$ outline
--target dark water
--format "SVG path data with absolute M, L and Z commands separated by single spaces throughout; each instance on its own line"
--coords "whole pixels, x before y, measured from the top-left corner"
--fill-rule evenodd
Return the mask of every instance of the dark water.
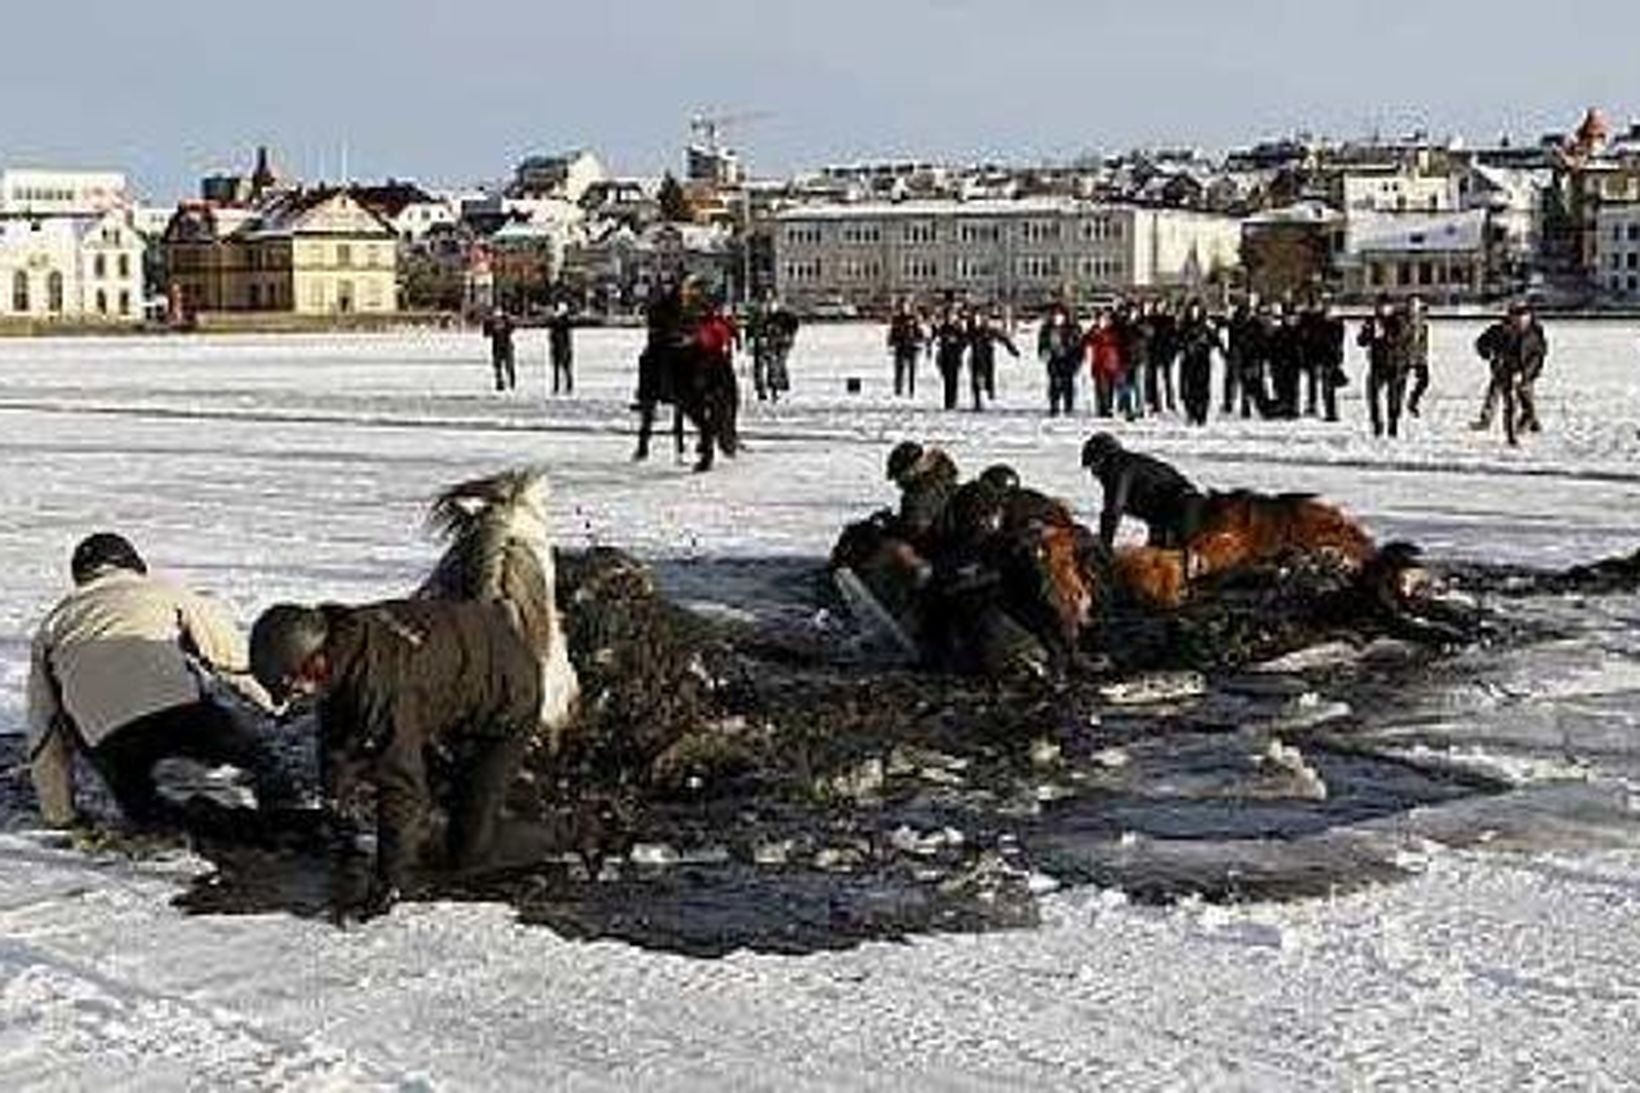
M 1364 650 L 1303 671 L 1204 670 L 1191 686 L 1157 674 L 1150 701 L 1127 701 L 1098 682 L 1018 688 L 873 669 L 857 660 L 786 642 L 741 641 L 711 698 L 714 727 L 682 742 L 731 741 L 736 761 L 725 764 L 711 748 L 692 774 L 621 798 L 589 837 L 587 814 L 545 792 L 515 800 L 496 863 L 479 877 L 426 876 L 410 898 L 504 901 L 522 921 L 577 939 L 608 938 L 657 949 L 710 957 L 741 949 L 797 954 L 930 932 L 1027 928 L 1037 922 L 1039 893 L 1057 885 L 1098 884 L 1156 903 L 1192 896 L 1227 901 L 1302 898 L 1400 877 L 1395 840 L 1364 835 L 1378 821 L 1504 792 L 1508 787 L 1481 776 L 1408 761 L 1374 745 L 1380 733 L 1436 694 L 1485 675 L 1486 657 L 1464 659 L 1363 636 Z M 205 830 L 190 845 L 213 866 L 175 900 L 188 913 L 328 916 L 363 892 L 367 860 L 329 852 L 304 819 L 252 845 Z M 812 569 L 801 564 L 735 565 L 736 596 L 763 597 L 780 618 L 812 615 Z M 33 810 L 25 779 L 15 769 L 0 782 L 0 822 L 16 827 Z M 1519 648 L 1566 634 L 1503 627 L 1487 640 Z M 712 590 L 711 572 L 692 571 L 682 580 L 697 599 Z M 0 765 L 10 769 L 21 756 L 17 738 L 0 738 Z M 1510 572 L 1511 595 L 1535 595 Z

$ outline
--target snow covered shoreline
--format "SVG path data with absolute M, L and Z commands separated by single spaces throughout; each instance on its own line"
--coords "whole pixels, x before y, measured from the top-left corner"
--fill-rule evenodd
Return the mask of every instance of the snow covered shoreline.
M 498 905 L 417 905 L 358 932 L 281 916 L 190 918 L 169 906 L 194 864 L 128 866 L 59 850 L 24 830 L 0 833 L 0 1082 L 12 1089 L 59 1086 L 313 1088 L 708 1088 L 1471 1087 L 1629 1086 L 1640 1076 L 1632 1035 L 1640 1015 L 1640 945 L 1633 932 L 1640 859 L 1621 801 L 1636 772 L 1636 610 L 1628 601 L 1596 605 L 1594 646 L 1549 647 L 1497 666 L 1499 694 L 1472 694 L 1405 727 L 1408 748 L 1438 746 L 1551 787 L 1571 769 L 1618 804 L 1588 818 L 1563 801 L 1527 817 L 1553 849 L 1506 837 L 1509 849 L 1455 850 L 1418 842 L 1413 879 L 1347 896 L 1271 906 L 1148 909 L 1091 888 L 1050 895 L 1037 931 L 929 938 L 798 958 L 744 954 L 707 962 L 521 927 Z M 826 325 L 800 334 L 791 405 L 745 411 L 749 453 L 710 476 L 627 461 L 633 330 L 586 331 L 577 401 L 546 402 L 544 340 L 520 339 L 522 394 L 490 396 L 483 344 L 474 336 L 3 342 L 0 356 L 0 734 L 18 731 L 29 633 L 62 585 L 68 547 L 94 527 L 120 526 L 162 566 L 224 595 L 243 621 L 274 599 L 376 599 L 412 585 L 436 551 L 417 531 L 424 500 L 442 484 L 525 461 L 548 466 L 559 534 L 570 544 L 615 543 L 660 560 L 819 557 L 843 520 L 887 499 L 880 463 L 890 441 L 911 435 L 944 441 L 966 467 L 1001 458 L 1086 510 L 1096 503 L 1074 455 L 1093 419 L 1046 420 L 1035 362 L 1003 363 L 997 413 L 946 415 L 921 402 L 894 405 L 878 327 Z M 1437 555 L 1559 566 L 1640 547 L 1640 360 L 1621 326 L 1551 323 L 1543 434 L 1518 454 L 1462 428 L 1478 401 L 1482 373 L 1461 323 L 1436 326 L 1434 402 L 1400 447 L 1371 441 L 1353 383 L 1340 427 L 1214 420 L 1200 435 L 1171 420 L 1118 427 L 1128 441 L 1166 454 L 1203 481 L 1324 492 L 1363 516 L 1381 537 L 1417 539 Z M 674 590 L 685 599 L 736 608 L 759 584 L 724 567 L 677 567 Z M 845 394 L 850 375 L 866 379 L 863 397 Z

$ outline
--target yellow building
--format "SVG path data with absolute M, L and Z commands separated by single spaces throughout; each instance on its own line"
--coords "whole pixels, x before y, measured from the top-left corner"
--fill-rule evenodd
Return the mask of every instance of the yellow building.
M 396 233 L 390 224 L 343 189 L 323 188 L 275 193 L 253 211 L 193 202 L 179 206 L 162 241 L 173 308 L 185 318 L 203 312 L 280 312 L 307 316 L 392 313 L 398 310 Z

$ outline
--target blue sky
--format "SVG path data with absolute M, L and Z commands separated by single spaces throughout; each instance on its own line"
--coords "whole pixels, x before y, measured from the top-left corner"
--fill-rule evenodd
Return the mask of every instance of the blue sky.
M 588 144 L 616 169 L 641 174 L 677 167 L 689 115 L 697 109 L 766 112 L 731 134 L 760 173 L 879 154 L 1030 159 L 1159 142 L 1221 147 L 1304 128 L 1344 135 L 1424 129 L 1486 139 L 1506 130 L 1525 138 L 1574 124 L 1584 107 L 1600 103 L 1621 126 L 1640 105 L 1640 4 L 1618 0 L 1532 5 L 1510 0 L 1259 0 L 1114 3 L 1110 0 L 703 0 L 681 4 L 642 0 L 275 0 L 271 2 L 59 0 L 5 6 L 0 86 L 0 163 L 125 167 L 148 196 L 164 201 L 191 190 L 198 173 L 246 159 L 257 142 L 270 143 L 283 165 L 301 176 L 338 175 L 344 145 L 351 175 L 456 183 L 502 177 L 521 153 Z

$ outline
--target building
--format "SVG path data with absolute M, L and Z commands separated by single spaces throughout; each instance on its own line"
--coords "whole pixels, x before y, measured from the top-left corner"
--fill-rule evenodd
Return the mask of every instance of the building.
M 1348 221 L 1345 252 L 1339 259 L 1345 291 L 1357 297 L 1406 297 L 1417 295 L 1431 301 L 1484 300 L 1490 288 L 1491 249 L 1487 214 L 1483 209 L 1451 213 L 1356 216 Z
M 112 209 L 98 215 L 21 216 L 0 218 L 0 320 L 130 323 L 141 321 L 144 315 L 143 275 L 145 243 L 126 210 Z
M 1345 247 L 1345 217 L 1335 209 L 1318 201 L 1307 201 L 1254 215 L 1242 223 L 1241 260 L 1249 289 L 1268 299 L 1336 288 L 1335 261 Z
M 1631 302 L 1640 299 L 1640 203 L 1604 205 L 1598 212 L 1594 243 L 1594 278 L 1598 292 L 1609 298 Z
M 171 301 L 177 315 L 184 318 L 203 312 L 283 312 L 304 315 L 380 314 L 398 311 L 397 235 L 393 227 L 346 189 L 323 187 L 279 193 L 255 210 L 224 209 L 201 202 L 184 203 L 175 214 L 163 240 Z
M 579 202 L 589 187 L 608 178 L 607 172 L 598 157 L 586 149 L 578 149 L 566 153 L 528 156 L 516 168 L 513 182 L 508 188 L 508 197 L 544 197 L 557 198 L 571 202 Z
M 1432 175 L 1403 170 L 1389 170 L 1377 172 L 1352 172 L 1344 174 L 1338 180 L 1341 207 L 1349 216 L 1364 213 L 1440 213 L 1456 211 L 1460 206 L 1460 189 L 1457 177 L 1443 174 Z
M 775 278 L 778 294 L 798 308 L 842 303 L 865 309 L 884 309 L 897 298 L 956 294 L 1012 306 L 1035 307 L 1060 298 L 1080 298 L 1149 289 L 1200 286 L 1238 265 L 1241 224 L 1232 218 L 1190 211 L 1087 202 L 1069 198 L 1040 197 L 1005 200 L 888 202 L 801 207 L 779 212 L 774 219 Z
M 419 244 L 435 227 L 454 223 L 458 219 L 452 201 L 431 194 L 416 184 L 389 179 L 385 184 L 352 186 L 350 193 L 360 202 L 390 224 L 402 245 Z
M 0 216 L 95 216 L 130 205 L 130 196 L 124 173 L 102 171 L 24 169 L 0 170 Z

